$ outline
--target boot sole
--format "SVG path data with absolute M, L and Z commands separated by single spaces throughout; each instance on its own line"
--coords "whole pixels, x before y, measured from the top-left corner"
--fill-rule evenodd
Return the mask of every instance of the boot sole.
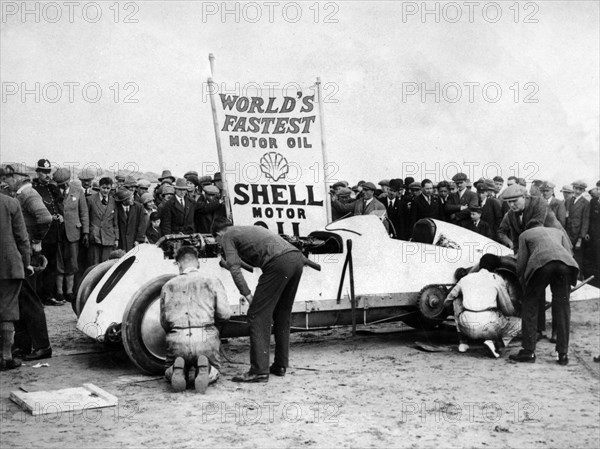
M 196 377 L 194 381 L 195 391 L 198 393 L 203 394 L 205 393 L 209 383 L 209 374 L 210 366 L 208 360 L 205 356 L 202 355 L 198 357 L 197 366 L 197 373 Z
M 176 391 L 185 391 L 186 387 L 186 382 L 184 370 L 185 368 L 185 362 L 183 358 L 177 357 L 173 365 L 173 372 L 171 382 L 172 387 Z

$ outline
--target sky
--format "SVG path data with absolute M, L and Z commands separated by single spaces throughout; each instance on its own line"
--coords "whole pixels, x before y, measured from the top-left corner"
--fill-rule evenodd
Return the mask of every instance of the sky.
M 325 135 L 328 159 L 335 167 L 333 179 L 378 181 L 384 178 L 411 176 L 441 181 L 462 170 L 472 178 L 515 175 L 533 179 L 548 179 L 560 186 L 581 178 L 591 185 L 600 179 L 599 1 L 475 2 L 472 11 L 462 2 L 343 1 L 339 2 L 250 2 L 144 1 L 120 2 L 78 2 L 71 12 L 64 3 L 25 2 L 31 13 L 23 15 L 22 2 L 2 2 L 0 70 L 2 93 L 0 117 L 0 161 L 33 163 L 43 156 L 58 164 L 92 162 L 109 169 L 128 168 L 158 172 L 168 168 L 178 176 L 191 169 L 199 170 L 218 161 L 206 79 L 210 76 L 209 53 L 216 55 L 214 78 L 220 89 L 239 90 L 251 83 L 265 86 L 269 83 L 311 85 L 320 76 L 324 91 Z

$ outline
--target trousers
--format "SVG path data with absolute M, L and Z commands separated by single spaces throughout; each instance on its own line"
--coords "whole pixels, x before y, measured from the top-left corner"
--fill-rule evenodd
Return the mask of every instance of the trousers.
M 570 326 L 570 278 L 571 272 L 569 267 L 560 261 L 552 261 L 540 268 L 535 272 L 525 288 L 522 307 L 523 348 L 528 351 L 534 352 L 536 347 L 538 324 L 538 318 L 540 311 L 540 304 L 545 304 L 545 289 L 549 284 L 552 292 L 552 319 L 553 325 L 556 329 L 556 351 L 560 353 L 567 353 L 568 349 Z
M 499 310 L 486 310 L 477 312 L 465 310 L 462 302 L 462 298 L 456 298 L 453 305 L 456 319 L 457 331 L 468 338 L 474 340 L 489 340 L 504 339 L 508 341 L 520 334 L 521 330 L 521 318 L 512 316 L 504 316 Z
M 15 322 L 15 347 L 22 349 L 27 353 L 32 349 L 42 349 L 50 347 L 46 318 L 42 303 L 32 284 L 32 276 L 26 278 L 22 285 L 19 297 L 19 306 L 20 318 L 18 322 Z
M 250 372 L 254 374 L 269 374 L 269 360 L 271 325 L 275 338 L 275 353 L 274 364 L 280 367 L 288 368 L 289 362 L 289 346 L 291 319 L 291 313 L 297 290 L 302 275 L 304 263 L 304 256 L 299 252 L 294 251 L 276 257 L 263 267 L 253 299 L 248 311 L 247 318 L 250 330 L 250 355 L 251 367 Z

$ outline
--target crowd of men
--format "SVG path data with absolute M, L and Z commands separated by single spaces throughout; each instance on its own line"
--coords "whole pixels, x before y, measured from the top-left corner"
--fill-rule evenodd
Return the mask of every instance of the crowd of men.
M 75 181 L 68 168 L 53 168 L 48 159 L 39 159 L 33 177 L 24 166 L 16 164 L 2 167 L 0 173 L 0 187 L 2 267 L 0 271 L 0 287 L 5 297 L 0 305 L 0 336 L 2 340 L 2 369 L 18 367 L 17 356 L 32 361 L 52 356 L 43 305 L 63 305 L 74 300 L 77 281 L 87 268 L 107 260 L 116 249 L 125 252 L 144 242 L 155 243 L 165 235 L 181 233 L 214 233 L 214 225 L 228 219 L 221 175 L 203 176 L 191 170 L 178 179 L 165 169 L 152 192 L 150 180 L 130 176 L 98 177 L 95 171 L 83 170 Z M 331 186 L 332 220 L 357 215 L 377 214 L 383 217 L 391 238 L 406 240 L 414 238 L 415 223 L 427 218 L 442 220 L 471 230 L 508 246 L 518 255 L 523 236 L 534 235 L 539 231 L 525 232 L 534 227 L 555 228 L 568 237 L 568 251 L 578 263 L 565 262 L 579 268 L 583 276 L 597 275 L 594 283 L 598 285 L 600 266 L 600 180 L 586 195 L 587 183 L 578 180 L 559 190 L 564 199 L 556 198 L 554 183 L 535 179 L 528 190 L 524 178 L 508 177 L 506 189 L 502 177 L 471 182 L 464 173 L 458 173 L 449 181 L 434 182 L 428 179 L 417 182 L 413 178 L 382 180 L 377 188 L 373 183 L 361 181 L 350 189 L 348 182 L 340 181 Z M 266 368 L 263 364 L 240 381 L 263 381 Z M 544 262 L 540 266 L 550 284 L 554 267 Z M 538 321 L 538 306 L 529 308 L 529 328 L 532 320 Z M 522 264 L 520 276 L 525 284 L 528 261 Z M 285 373 L 286 361 L 280 361 L 275 371 Z M 551 254 L 561 253 L 558 247 L 565 244 L 559 238 Z M 514 334 L 514 328 L 508 329 L 503 321 L 504 337 Z M 541 281 L 536 283 L 535 297 L 539 297 Z M 525 240 L 531 252 L 537 243 Z M 531 361 L 528 352 L 521 361 Z M 497 262 L 488 260 L 490 269 Z M 244 296 L 252 299 L 252 295 L 244 291 Z
M 551 181 L 533 180 L 528 191 L 526 180 L 512 176 L 505 181 L 500 175 L 490 179 L 480 179 L 472 183 L 464 173 L 457 173 L 451 180 L 435 183 L 428 178 L 417 182 L 413 178 L 381 180 L 377 187 L 371 182 L 360 181 L 351 188 L 345 180 L 333 184 L 330 191 L 333 221 L 355 215 L 378 214 L 387 218 L 389 234 L 394 239 L 410 240 L 416 230 L 414 225 L 421 219 L 430 218 L 445 221 L 474 231 L 509 247 L 517 252 L 519 236 L 529 220 L 543 216 L 547 226 L 560 226 L 566 232 L 573 247 L 575 258 L 582 269 L 582 276 L 587 277 L 596 274 L 594 282 L 598 282 L 600 267 L 600 205 L 599 201 L 600 181 L 588 191 L 590 199 L 586 198 L 587 183 L 580 180 L 564 186 L 559 191 Z M 522 197 L 525 203 L 517 213 L 509 214 L 511 202 L 506 196 L 509 187 L 515 198 Z M 556 197 L 558 192 L 563 198 Z

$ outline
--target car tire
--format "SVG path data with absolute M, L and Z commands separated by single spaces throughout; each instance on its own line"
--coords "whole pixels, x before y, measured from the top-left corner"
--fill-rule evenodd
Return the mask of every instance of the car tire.
M 88 268 L 84 273 L 80 282 L 75 291 L 75 299 L 72 304 L 73 311 L 74 311 L 78 318 L 86 303 L 89 296 L 99 282 L 112 266 L 118 262 L 118 259 L 110 259 L 106 261 Z
M 147 311 L 160 297 L 161 290 L 165 283 L 177 275 L 175 274 L 166 274 L 155 278 L 142 286 L 132 297 L 124 313 L 122 322 L 121 333 L 124 348 L 130 359 L 140 370 L 150 374 L 160 374 L 164 373 L 164 359 L 159 357 L 155 354 L 146 346 L 142 333 L 142 324 Z

